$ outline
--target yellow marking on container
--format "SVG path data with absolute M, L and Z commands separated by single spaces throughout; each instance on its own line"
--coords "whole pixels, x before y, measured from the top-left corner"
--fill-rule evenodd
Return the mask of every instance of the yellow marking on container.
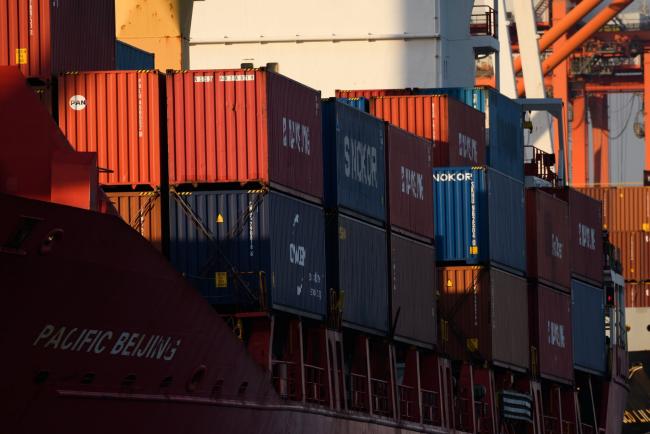
M 468 338 L 466 342 L 467 347 L 469 351 L 473 352 L 478 351 L 479 345 L 479 343 L 478 338 Z
M 453 285 L 453 284 L 452 280 L 448 279 L 447 282 L 447 287 L 452 287 Z
M 221 213 L 220 213 L 217 215 L 216 222 L 220 224 L 220 223 L 224 223 L 224 219 Z
M 478 253 L 478 246 L 470 246 L 469 253 L 473 255 L 479 254 Z
M 21 65 L 27 64 L 28 62 L 27 52 L 27 48 L 17 48 L 15 52 L 15 58 L 16 64 Z
M 228 285 L 227 272 L 216 272 L 215 275 L 215 284 L 217 288 L 227 288 Z
M 347 232 L 345 228 L 341 226 L 339 228 L 339 239 L 341 240 L 345 240 L 347 237 Z

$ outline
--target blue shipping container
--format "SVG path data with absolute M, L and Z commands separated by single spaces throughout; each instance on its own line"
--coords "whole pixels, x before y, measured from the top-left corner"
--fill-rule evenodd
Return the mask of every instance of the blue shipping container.
M 573 348 L 574 368 L 596 374 L 604 374 L 606 370 L 606 349 L 604 299 L 603 288 L 584 283 L 572 278 L 571 286 L 572 308 Z
M 331 98 L 323 102 L 323 132 L 325 191 L 325 208 L 346 210 L 359 215 L 369 217 L 382 223 L 386 221 L 385 127 L 383 121 Z
M 364 112 L 369 113 L 369 99 L 362 97 L 358 97 L 354 98 L 338 98 L 338 101 L 353 107 Z
M 155 60 L 154 53 L 147 52 L 118 40 L 115 47 L 116 49 L 115 57 L 116 61 L 116 70 L 153 70 L 155 67 Z
M 347 327 L 375 334 L 385 335 L 388 331 L 388 262 L 386 230 L 340 214 L 327 215 L 327 241 L 326 245 L 327 263 L 327 277 L 328 287 L 338 290 L 339 299 L 342 303 L 342 324 Z
M 170 197 L 170 257 L 174 266 L 188 278 L 210 303 L 249 306 L 263 305 L 321 319 L 325 317 L 327 304 L 325 271 L 325 222 L 322 208 L 277 192 L 214 191 L 188 193 Z
M 524 155 L 524 140 L 522 116 L 520 105 L 492 88 L 440 88 L 438 89 L 415 89 L 414 94 L 447 94 L 482 112 L 486 113 L 486 124 L 487 162 L 489 166 L 516 179 L 524 179 L 523 161 Z
M 523 183 L 493 169 L 482 167 L 455 167 L 451 168 L 433 168 L 435 238 L 438 261 L 468 264 L 491 264 L 520 275 L 525 273 L 526 266 L 525 207 Z

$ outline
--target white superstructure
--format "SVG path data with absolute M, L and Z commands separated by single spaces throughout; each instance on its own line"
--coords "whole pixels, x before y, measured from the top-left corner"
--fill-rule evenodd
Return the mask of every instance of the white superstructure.
M 333 95 L 335 89 L 473 86 L 474 80 L 474 46 L 479 42 L 470 36 L 470 19 L 474 0 L 240 0 L 234 1 L 206 0 L 194 2 L 189 43 L 189 65 L 191 69 L 226 68 L 237 68 L 245 62 L 257 67 L 276 62 L 281 73 L 322 91 L 324 97 Z

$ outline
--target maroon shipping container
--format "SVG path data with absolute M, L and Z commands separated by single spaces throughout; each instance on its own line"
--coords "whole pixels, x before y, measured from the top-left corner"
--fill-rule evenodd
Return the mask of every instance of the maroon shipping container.
M 573 380 L 573 352 L 571 306 L 571 296 L 543 285 L 531 283 L 529 295 L 529 303 L 531 355 L 532 370 L 545 378 L 570 384 Z
M 637 281 L 650 280 L 650 233 L 639 231 L 627 231 L 623 232 L 609 232 L 609 241 L 620 249 L 621 256 L 620 260 L 623 267 L 623 275 L 626 281 Z
M 489 361 L 502 366 L 523 370 L 529 367 L 528 296 L 526 279 L 494 268 L 464 266 L 439 269 L 439 289 L 438 310 L 440 317 L 439 350 L 458 360 L 469 360 L 473 358 Z
M 106 195 L 124 221 L 152 244 L 159 251 L 163 251 L 163 232 L 161 195 L 157 192 L 106 192 Z
M 396 127 L 386 124 L 386 138 L 387 154 L 389 221 L 394 230 L 408 232 L 432 240 L 434 236 L 433 205 L 433 188 L 431 180 L 431 142 L 416 136 Z
M 354 90 L 336 90 L 334 95 L 338 98 L 359 98 L 361 97 L 369 99 L 373 97 L 390 96 L 405 95 L 409 95 L 412 93 L 411 89 L 376 89 Z
M 528 276 L 550 286 L 570 292 L 571 282 L 570 264 L 571 264 L 569 212 L 567 202 L 539 189 L 527 189 L 526 196 L 527 255 Z
M 60 0 L 56 1 L 42 0 L 3 0 L 0 4 L 0 65 L 17 65 L 26 77 L 38 78 L 49 81 L 52 75 L 70 71 L 107 70 L 115 69 L 115 0 Z
M 430 348 L 436 344 L 437 328 L 436 301 L 435 295 L 436 289 L 435 252 L 433 246 L 409 239 L 396 234 L 390 234 L 390 265 L 391 289 L 390 294 L 391 314 L 391 324 L 394 329 L 395 338 L 399 340 Z
M 602 202 L 592 198 L 572 188 L 565 188 L 561 189 L 544 189 L 568 202 L 569 208 L 571 250 L 571 273 L 578 278 L 598 285 L 602 284 L 603 254 L 602 229 Z
M 162 80 L 158 72 L 115 71 L 66 74 L 59 76 L 58 85 L 58 103 L 59 125 L 68 140 L 77 151 L 97 152 L 99 168 L 108 169 L 99 175 L 100 183 L 106 185 L 145 185 L 158 186 L 162 184 L 161 177 L 164 172 L 161 146 L 164 138 L 161 134 L 161 114 L 160 87 Z
M 596 200 L 599 200 L 602 204 L 601 211 L 602 209 L 602 225 L 603 229 L 610 229 L 611 219 L 611 206 L 614 188 L 606 187 L 578 187 L 576 190 Z
M 323 195 L 323 171 L 320 96 L 319 92 L 281 75 L 262 70 L 208 70 L 178 72 L 167 75 L 169 173 L 170 183 L 262 182 L 298 191 L 320 200 Z
M 650 282 L 626 282 L 625 289 L 625 307 L 650 307 Z
M 433 141 L 433 167 L 463 166 L 477 166 L 486 164 L 486 149 L 485 114 L 446 95 L 420 95 L 418 96 L 400 96 L 373 98 L 370 102 L 370 110 L 372 114 L 412 133 Z

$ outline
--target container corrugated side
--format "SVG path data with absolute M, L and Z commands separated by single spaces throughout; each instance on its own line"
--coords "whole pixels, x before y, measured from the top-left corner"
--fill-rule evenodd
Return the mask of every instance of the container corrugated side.
M 352 98 L 337 98 L 337 100 L 343 103 L 351 106 L 355 108 L 364 112 L 369 113 L 369 99 L 362 97 L 356 97 Z
M 524 177 L 523 160 L 524 139 L 521 107 L 512 100 L 495 90 L 488 88 L 438 88 L 436 89 L 415 89 L 414 94 L 447 94 L 486 114 L 485 120 L 487 149 L 487 164 L 497 170 L 522 181 Z
M 435 296 L 436 288 L 435 257 L 434 247 L 396 234 L 391 234 L 390 238 L 391 302 L 391 327 L 394 327 L 394 335 L 396 339 L 429 348 L 436 344 L 437 330 L 436 300 Z
M 99 182 L 105 185 L 142 185 L 161 186 L 164 169 L 162 139 L 160 112 L 160 74 L 155 72 L 115 71 L 66 74 L 59 76 L 58 85 L 58 100 L 59 126 L 70 143 L 78 151 L 97 152 L 98 166 L 109 171 L 100 173 Z
M 418 96 L 399 96 L 371 98 L 370 103 L 370 113 L 414 134 L 432 141 L 433 145 L 432 163 L 434 167 L 463 166 L 472 166 L 485 165 L 486 161 L 485 128 L 484 130 L 485 117 L 483 113 L 468 106 L 446 95 L 422 95 Z
M 624 231 L 619 232 L 609 232 L 609 241 L 620 249 L 621 257 L 621 262 L 623 269 L 623 275 L 626 281 L 641 281 L 650 280 L 650 233 L 639 231 Z
M 571 255 L 569 213 L 567 202 L 539 189 L 526 189 L 526 218 L 528 265 L 527 269 L 529 277 L 540 281 L 546 285 L 566 291 L 570 291 L 571 283 Z
M 328 288 L 332 288 L 337 292 L 339 303 L 342 299 L 342 322 L 343 326 L 385 336 L 389 331 L 388 292 L 388 259 L 386 230 L 340 214 L 326 215 L 327 223 L 327 237 L 326 248 Z
M 389 218 L 390 225 L 396 230 L 402 230 L 432 240 L 434 236 L 433 205 L 433 190 L 429 178 L 431 163 L 431 142 L 416 136 L 386 123 L 387 158 Z
M 530 335 L 532 359 L 532 370 L 547 379 L 571 384 L 573 380 L 573 354 L 571 306 L 571 299 L 570 295 L 536 283 L 530 283 L 529 288 L 529 299 Z
M 116 53 L 115 54 L 116 64 L 115 68 L 118 70 L 153 70 L 155 67 L 155 58 L 154 54 L 143 50 L 118 40 L 115 46 Z
M 447 267 L 439 269 L 439 293 L 438 308 L 440 319 L 439 350 L 457 360 L 469 360 L 474 358 L 521 370 L 529 368 L 528 297 L 526 279 L 494 268 L 484 267 L 466 267 Z
M 605 326 L 604 295 L 602 287 L 590 285 L 572 278 L 572 289 L 571 293 L 572 303 L 571 309 L 573 338 L 573 355 L 575 368 L 597 374 L 604 374 L 606 370 L 606 363 L 605 352 L 606 348 L 605 337 Z
M 650 188 L 641 186 L 635 187 L 618 186 L 611 191 L 610 215 L 610 219 L 608 227 L 609 231 L 650 231 Z
M 68 71 L 109 70 L 114 69 L 115 59 L 115 8 L 113 0 L 98 0 L 90 2 L 83 0 L 71 0 L 52 2 L 48 0 L 11 0 L 0 3 L 0 65 L 14 65 L 19 67 L 25 76 L 50 81 L 52 75 Z
M 522 183 L 495 170 L 477 167 L 460 167 L 456 168 L 433 168 L 435 237 L 438 261 L 447 263 L 468 264 L 491 264 L 518 274 L 524 274 L 526 270 L 526 240 L 524 216 L 524 188 Z
M 163 251 L 163 240 L 164 232 L 168 230 L 163 224 L 163 207 L 161 197 L 158 192 L 105 192 L 107 196 L 119 214 L 122 219 L 147 240 L 159 251 Z
M 374 97 L 387 96 L 408 95 L 412 94 L 411 89 L 366 89 L 362 90 L 336 90 L 334 95 L 338 98 L 358 98 L 362 97 L 368 99 Z
M 602 203 L 602 225 L 603 229 L 609 229 L 611 218 L 611 210 L 612 194 L 615 188 L 605 187 L 576 187 L 576 190 Z
M 386 223 L 386 152 L 384 123 L 380 120 L 334 99 L 328 99 L 323 104 L 323 133 L 325 189 L 325 208 L 347 210 L 376 220 L 382 223 Z
M 326 314 L 327 304 L 325 266 L 325 222 L 322 208 L 277 192 L 209 191 L 173 195 L 170 199 L 170 262 L 213 304 L 226 304 L 247 307 L 261 305 L 323 319 Z M 193 216 L 208 230 L 207 235 L 195 224 Z M 192 212 L 186 211 L 178 200 L 183 200 Z M 266 290 L 267 299 L 260 298 Z
M 169 157 L 169 175 L 171 184 L 202 183 L 263 182 L 299 192 L 318 200 L 323 198 L 323 172 L 320 92 L 312 89 L 288 78 L 268 71 L 235 69 L 188 71 L 167 74 L 167 94 Z
M 626 282 L 625 287 L 625 307 L 650 307 L 650 282 Z

